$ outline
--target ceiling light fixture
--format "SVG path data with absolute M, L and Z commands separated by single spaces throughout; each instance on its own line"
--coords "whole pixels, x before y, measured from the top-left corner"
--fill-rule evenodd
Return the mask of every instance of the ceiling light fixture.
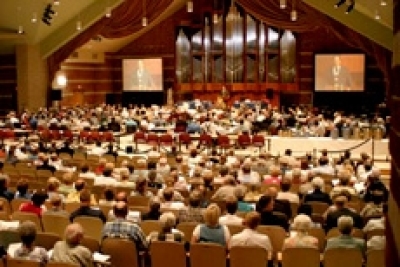
M 338 8 L 345 3 L 346 3 L 346 0 L 340 0 L 333 6 L 336 8 Z
M 286 1 L 287 0 L 280 0 L 280 7 L 281 9 L 285 9 L 287 4 Z
M 148 20 L 146 16 L 146 0 L 143 0 L 142 3 L 143 14 L 142 21 L 142 26 L 145 27 L 148 25 Z
M 298 16 L 297 16 L 298 14 L 296 8 L 296 1 L 298 0 L 293 0 L 292 3 L 292 9 L 290 13 L 290 17 L 291 21 L 297 21 Z
M 32 15 L 31 21 L 32 23 L 36 23 L 37 21 L 37 14 L 35 11 Z
M 193 1 L 189 0 L 188 2 L 187 0 L 187 6 L 186 4 L 187 8 L 187 12 L 192 13 L 193 11 Z
M 381 18 L 378 10 L 375 10 L 375 14 L 374 18 L 377 20 L 381 20 L 379 19 Z
M 218 15 L 219 14 L 215 13 L 213 15 L 213 23 L 216 24 L 218 23 L 219 17 L 218 19 Z
M 60 5 L 60 1 L 58 0 L 54 0 L 54 5 L 56 6 Z
M 381 0 L 380 5 L 382 6 L 386 6 L 387 5 L 387 1 L 385 0 Z
M 23 34 L 24 32 L 23 26 L 21 25 L 19 25 L 18 28 L 18 34 Z
M 82 23 L 79 19 L 76 24 L 76 29 L 77 31 L 81 31 L 82 29 Z
M 112 15 L 112 11 L 111 7 L 107 6 L 109 7 L 106 7 L 106 12 L 105 17 L 110 18 Z

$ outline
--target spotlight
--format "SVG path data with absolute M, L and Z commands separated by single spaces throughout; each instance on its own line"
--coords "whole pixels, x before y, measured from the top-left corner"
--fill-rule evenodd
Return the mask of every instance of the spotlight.
M 290 14 L 291 20 L 292 21 L 297 21 L 297 11 L 296 10 L 292 10 Z
M 381 0 L 380 5 L 382 6 L 386 6 L 387 5 L 387 1 L 385 0 Z
M 18 34 L 23 34 L 24 32 L 23 26 L 21 24 L 18 28 Z
M 347 1 L 345 0 L 339 0 L 339 2 L 338 2 L 333 6 L 336 8 L 340 7 L 342 5 Z
M 52 8 L 52 5 L 50 4 L 48 4 L 45 9 L 42 17 L 42 22 L 43 22 L 49 26 L 51 25 L 51 21 L 55 12 Z
M 286 7 L 286 0 L 280 0 L 280 7 L 281 9 L 285 9 Z
M 346 10 L 345 14 L 348 14 L 354 9 L 355 5 L 355 1 L 351 1 L 351 2 L 347 9 Z
M 35 11 L 32 15 L 31 21 L 32 23 L 36 23 L 37 21 L 37 14 Z
M 142 20 L 142 26 L 145 27 L 147 26 L 148 22 L 147 17 L 143 17 Z
M 187 10 L 188 13 L 192 13 L 193 11 L 193 1 L 189 0 L 186 4 Z
M 58 0 L 54 0 L 54 5 L 58 6 L 59 4 L 60 6 L 60 1 Z

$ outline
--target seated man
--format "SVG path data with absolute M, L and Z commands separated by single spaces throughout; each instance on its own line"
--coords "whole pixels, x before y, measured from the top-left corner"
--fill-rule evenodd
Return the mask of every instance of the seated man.
M 102 211 L 98 209 L 94 209 L 90 207 L 90 201 L 91 195 L 89 191 L 87 190 L 83 190 L 80 195 L 80 208 L 79 208 L 75 211 L 71 213 L 70 217 L 70 221 L 73 222 L 73 220 L 77 217 L 81 216 L 85 216 L 96 217 L 100 219 L 105 223 L 106 222 L 106 218 Z
M 338 220 L 338 228 L 341 234 L 340 236 L 331 238 L 327 240 L 326 250 L 327 250 L 335 248 L 353 248 L 358 249 L 362 252 L 366 251 L 365 250 L 365 242 L 363 239 L 352 237 L 351 235 L 353 228 L 353 224 L 354 222 L 352 217 L 348 216 L 341 216 Z
M 279 200 L 286 200 L 290 202 L 291 203 L 298 203 L 300 202 L 299 197 L 297 194 L 290 192 L 291 185 L 291 181 L 288 179 L 284 178 L 281 182 L 280 186 L 281 190 L 281 191 L 277 193 L 277 195 L 276 199 Z
M 326 193 L 322 191 L 323 187 L 324 187 L 324 183 L 323 179 L 319 177 L 316 177 L 312 179 L 312 183 L 311 181 L 314 190 L 310 193 L 306 195 L 305 194 L 304 202 L 309 202 L 314 201 L 327 203 L 329 205 L 333 204 L 332 203 L 332 201 L 329 195 L 329 194 Z
M 329 231 L 329 230 L 338 226 L 338 218 L 342 217 L 343 216 L 348 216 L 352 217 L 352 227 L 354 223 L 354 227 L 361 229 L 363 225 L 363 222 L 361 216 L 347 207 L 347 198 L 344 196 L 340 196 L 336 197 L 335 202 L 336 210 L 332 211 L 327 214 L 326 225 L 326 230 Z
M 141 229 L 138 225 L 127 220 L 126 219 L 128 212 L 128 207 L 126 202 L 120 201 L 114 205 L 113 209 L 115 220 L 111 222 L 107 222 L 104 227 L 102 233 L 102 237 L 103 239 L 108 237 L 129 239 L 131 241 L 136 245 L 138 251 L 142 251 L 147 249 L 147 244 L 145 235 Z
M 55 244 L 53 252 L 50 261 L 55 262 L 67 263 L 77 265 L 83 267 L 93 267 L 92 254 L 89 249 L 79 244 L 84 237 L 83 230 L 80 224 L 74 223 L 67 226 L 65 232 L 65 240 L 59 241 Z
M 230 247 L 241 246 L 255 246 L 264 248 L 268 252 L 272 252 L 272 246 L 270 240 L 268 236 L 257 232 L 256 229 L 259 225 L 261 220 L 259 212 L 251 212 L 247 213 L 245 218 L 243 224 L 246 228 L 241 232 L 232 236 L 230 243 Z
M 174 209 L 178 210 L 186 208 L 185 207 L 184 203 L 183 203 L 179 201 L 175 201 L 173 200 L 174 192 L 173 188 L 166 188 L 163 192 L 163 197 L 164 201 L 161 205 L 161 210 L 166 209 Z
M 226 199 L 225 204 L 226 202 L 226 214 L 220 217 L 219 220 L 219 224 L 224 225 L 242 225 L 243 219 L 240 217 L 236 215 L 236 214 L 238 207 L 238 202 L 236 198 L 232 196 L 231 196 Z

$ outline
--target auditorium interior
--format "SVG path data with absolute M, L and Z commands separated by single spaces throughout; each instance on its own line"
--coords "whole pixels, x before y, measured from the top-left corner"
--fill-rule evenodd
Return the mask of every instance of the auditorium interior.
M 386 267 L 400 267 L 400 78 L 400 0 L 155 0 L 30 0 L 2 0 L 0 4 L 0 120 L 5 122 L 10 114 L 23 114 L 27 110 L 98 107 L 108 105 L 127 107 L 167 106 L 184 103 L 219 103 L 226 108 L 245 103 L 264 103 L 279 110 L 298 107 L 314 111 L 329 110 L 371 118 L 382 111 L 391 122 L 382 140 L 373 140 L 377 136 L 364 133 L 364 137 L 372 140 L 367 145 L 362 144 L 352 152 L 358 155 L 366 147 L 378 155 L 375 160 L 386 166 L 386 184 L 390 191 L 385 225 L 386 247 L 384 255 Z M 302 142 L 303 136 L 293 136 L 281 130 L 278 137 L 268 137 L 268 151 L 273 146 L 277 155 L 284 155 L 285 149 L 300 150 L 313 146 L 315 155 L 331 142 L 330 150 L 342 150 L 344 145 L 357 147 L 363 140 L 310 139 Z M 351 81 L 361 84 L 361 90 L 348 90 L 331 85 L 328 90 L 320 89 L 318 79 L 324 71 L 335 76 L 335 69 L 317 68 L 318 57 L 322 55 L 340 55 L 353 76 Z M 127 85 L 134 73 L 133 61 L 159 59 L 159 70 L 151 70 L 153 77 L 159 79 L 155 88 L 148 90 L 130 90 Z M 117 137 L 120 145 L 136 151 L 133 137 Z M 190 265 L 202 267 L 207 264 L 220 267 L 227 266 L 210 258 L 208 262 L 203 260 L 197 265 L 190 260 Z M 256 261 L 244 257 L 243 262 L 259 266 Z M 362 63 L 355 62 L 351 56 L 359 57 Z M 125 266 L 111 263 L 103 266 Z M 188 266 L 189 264 L 178 262 L 179 266 Z M 1 147 L 6 143 L 3 134 Z M 293 266 L 288 262 L 282 266 Z

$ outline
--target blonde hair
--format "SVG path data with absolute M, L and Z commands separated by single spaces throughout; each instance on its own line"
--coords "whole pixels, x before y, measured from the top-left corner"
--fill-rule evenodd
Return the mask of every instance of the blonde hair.
M 221 215 L 221 211 L 218 205 L 214 203 L 212 204 L 210 204 L 206 209 L 203 216 L 204 218 L 205 224 L 208 226 L 214 226 L 218 224 L 219 218 Z

